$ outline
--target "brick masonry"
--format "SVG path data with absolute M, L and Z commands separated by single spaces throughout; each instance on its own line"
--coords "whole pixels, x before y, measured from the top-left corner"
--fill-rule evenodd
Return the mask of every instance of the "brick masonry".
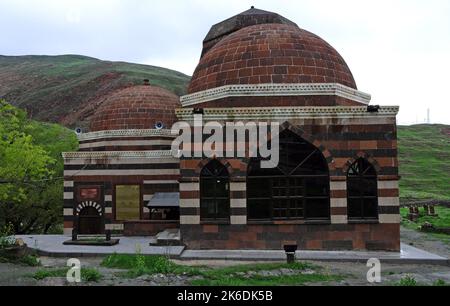
M 148 221 L 150 217 L 149 212 L 146 206 L 148 202 L 156 192 L 178 192 L 179 188 L 179 161 L 172 158 L 164 158 L 158 159 L 153 158 L 141 161 L 138 159 L 128 159 L 114 160 L 102 159 L 85 161 L 69 160 L 65 161 L 65 174 L 70 173 L 75 173 L 65 177 L 64 210 L 64 222 L 65 234 L 70 234 L 73 228 L 77 227 L 74 212 L 79 203 L 76 197 L 77 188 L 84 186 L 99 186 L 104 195 L 100 203 L 103 208 L 102 222 L 104 223 L 106 229 L 110 229 L 116 232 L 124 232 L 131 236 L 135 230 L 135 235 L 142 235 L 148 230 L 153 233 L 155 230 L 164 228 L 164 222 L 157 222 L 150 225 Z M 140 186 L 141 196 L 141 205 L 140 220 L 136 220 L 130 223 L 125 227 L 123 222 L 115 220 L 115 185 L 136 185 Z M 116 175 L 103 175 L 101 171 L 105 170 L 113 171 Z M 138 175 L 139 172 L 145 172 L 151 171 L 156 175 Z M 173 225 L 173 222 L 167 222 L 167 228 L 173 228 L 179 225 Z M 171 174 L 175 169 L 178 173 Z M 129 173 L 135 173 L 131 176 Z M 163 174 L 167 172 L 170 174 Z
M 310 225 L 301 224 L 283 225 L 268 224 L 264 225 L 257 225 L 249 224 L 247 225 L 181 225 L 182 238 L 184 243 L 191 249 L 260 249 L 281 250 L 285 244 L 296 243 L 301 250 L 377 250 L 400 251 L 400 224 L 374 224 Z
M 283 129 L 289 129 L 314 145 L 321 150 L 328 163 L 330 175 L 330 221 L 318 222 L 299 221 L 295 222 L 253 222 L 246 217 L 246 191 L 247 159 L 219 159 L 227 168 L 230 175 L 230 196 L 231 214 L 229 222 L 219 224 L 203 223 L 200 218 L 199 182 L 201 169 L 208 163 L 209 159 L 193 158 L 182 158 L 180 163 L 181 179 L 180 184 L 182 205 L 186 206 L 181 215 L 181 229 L 183 241 L 190 249 L 281 249 L 285 243 L 296 242 L 301 249 L 318 250 L 338 250 L 361 249 L 398 251 L 400 247 L 400 231 L 397 147 L 397 135 L 395 121 L 386 120 L 384 124 L 362 124 L 359 119 L 343 118 L 328 119 L 332 124 L 312 124 L 296 125 L 296 119 L 280 122 Z M 349 223 L 347 216 L 347 188 L 346 179 L 348 167 L 360 157 L 368 159 L 375 167 L 378 175 L 379 218 L 377 222 L 360 222 L 356 224 Z
M 153 86 L 134 86 L 120 90 L 104 101 L 95 114 L 91 122 L 91 131 L 113 130 L 134 129 L 154 129 L 157 122 L 162 122 L 166 127 L 170 128 L 176 120 L 173 110 L 180 106 L 179 97 L 165 89 Z
M 289 83 L 338 83 L 356 89 L 356 85 L 351 72 L 344 60 L 333 47 L 317 36 L 294 25 L 278 24 L 263 24 L 246 27 L 231 34 L 221 40 L 203 56 L 193 76 L 188 93 L 192 93 L 225 85 L 244 84 Z

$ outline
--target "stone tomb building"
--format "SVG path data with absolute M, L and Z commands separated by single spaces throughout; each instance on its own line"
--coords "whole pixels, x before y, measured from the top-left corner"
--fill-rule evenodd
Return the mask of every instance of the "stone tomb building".
M 396 116 L 399 109 L 395 106 L 369 106 L 371 96 L 358 90 L 350 69 L 336 50 L 321 38 L 300 28 L 296 24 L 277 14 L 253 8 L 212 27 L 205 40 L 201 58 L 190 84 L 187 95 L 180 98 L 163 89 L 149 85 L 131 87 L 118 92 L 97 110 L 90 132 L 79 136 L 80 152 L 64 153 L 65 165 L 65 229 L 68 234 L 75 228 L 80 234 L 98 234 L 110 229 L 125 235 L 154 235 L 166 229 L 180 229 L 182 242 L 190 249 L 281 249 L 287 244 L 297 244 L 301 250 L 344 250 L 359 249 L 400 251 L 400 227 Z M 280 163 L 276 169 L 262 169 L 258 158 L 174 158 L 171 151 L 171 144 L 175 137 L 169 130 L 176 121 L 193 122 L 195 113 L 202 113 L 204 122 L 278 122 L 280 126 Z

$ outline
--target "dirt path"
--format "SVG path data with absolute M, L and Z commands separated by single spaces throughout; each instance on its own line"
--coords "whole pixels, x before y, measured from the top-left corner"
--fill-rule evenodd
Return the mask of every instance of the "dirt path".
M 417 248 L 422 249 L 435 254 L 445 257 L 450 258 L 450 245 L 446 244 L 439 239 L 435 238 L 430 235 L 413 230 L 402 227 L 401 230 L 401 239 L 403 243 L 408 244 Z
M 133 279 L 122 278 L 116 274 L 122 270 L 107 269 L 99 267 L 100 261 L 98 258 L 83 258 L 82 263 L 83 267 L 95 267 L 103 276 L 101 280 L 97 283 L 83 283 L 78 285 L 85 286 L 163 286 L 167 285 L 176 286 L 186 286 L 195 278 L 183 275 L 147 275 Z M 433 285 L 436 281 L 440 280 L 450 284 L 450 267 L 446 266 L 412 265 L 404 265 L 382 264 L 382 283 L 377 285 L 392 285 L 397 283 L 403 278 L 407 276 L 414 278 L 419 285 Z M 42 258 L 43 267 L 36 268 L 0 263 L 0 286 L 67 286 L 65 278 L 49 278 L 39 281 L 35 280 L 31 277 L 33 273 L 42 268 L 60 268 L 65 267 L 66 260 L 62 259 Z M 366 277 L 368 269 L 364 263 L 354 264 L 356 263 L 313 262 L 314 265 L 321 267 L 320 273 L 344 276 L 341 281 L 314 284 L 312 285 L 355 286 L 371 286 Z M 243 264 L 242 262 L 224 261 L 196 261 L 194 262 L 185 262 L 185 264 L 192 265 L 200 265 L 214 267 L 218 268 L 228 266 Z M 245 264 L 257 263 L 255 262 L 246 262 Z

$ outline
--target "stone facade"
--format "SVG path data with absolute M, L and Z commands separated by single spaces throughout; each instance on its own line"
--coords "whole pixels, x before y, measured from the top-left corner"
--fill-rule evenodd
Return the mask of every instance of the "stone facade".
M 332 113 L 323 114 L 316 119 L 287 115 L 285 119 L 279 120 L 282 129 L 290 129 L 319 149 L 327 160 L 330 176 L 330 220 L 317 222 L 305 221 L 252 222 L 247 220 L 246 187 L 248 159 L 218 159 L 228 168 L 230 175 L 230 196 L 231 214 L 229 222 L 218 224 L 209 224 L 200 221 L 200 193 L 199 188 L 200 172 L 207 163 L 207 159 L 182 159 L 180 165 L 182 178 L 180 182 L 181 196 L 181 229 L 183 240 L 187 246 L 195 249 L 200 248 L 280 249 L 285 243 L 294 242 L 304 249 L 381 249 L 397 251 L 400 246 L 400 232 L 399 201 L 396 118 L 397 108 L 387 108 L 385 113 L 370 114 L 366 111 L 352 112 L 349 106 L 350 115 L 342 116 L 337 112 L 333 114 L 333 109 L 328 110 Z M 347 172 L 350 165 L 359 157 L 364 157 L 375 166 L 378 176 L 378 204 L 379 216 L 376 222 L 350 222 L 347 217 Z M 220 123 L 234 120 L 239 121 L 239 110 L 234 110 L 232 115 Z M 204 118 L 214 117 L 214 110 L 210 110 Z M 215 109 L 216 114 L 224 110 Z
M 65 154 L 64 228 L 67 233 L 87 224 L 98 224 L 92 230 L 97 233 L 111 230 L 128 235 L 154 235 L 165 229 L 180 228 L 182 242 L 190 249 L 282 249 L 285 244 L 297 244 L 300 250 L 377 250 L 400 251 L 400 221 L 398 156 L 396 118 L 399 108 L 394 106 L 369 106 L 371 96 L 358 90 L 350 69 L 336 50 L 318 36 L 299 28 L 296 24 L 278 14 L 252 9 L 213 26 L 205 40 L 202 55 L 189 87 L 189 94 L 180 98 L 155 86 L 137 86 L 118 91 L 111 100 L 103 102 L 93 119 L 91 132 L 79 136 L 81 151 Z M 318 156 L 310 170 L 320 164 L 320 198 L 321 215 L 308 218 L 306 178 L 302 184 L 302 195 L 297 189 L 293 197 L 302 197 L 302 207 L 295 201 L 295 215 L 270 217 L 257 219 L 251 215 L 251 205 L 263 200 L 251 198 L 250 156 L 239 158 L 174 157 L 170 149 L 175 136 L 168 130 L 177 120 L 193 124 L 195 114 L 202 114 L 203 122 L 234 123 L 278 123 L 282 130 L 295 137 L 294 145 L 314 151 L 311 155 Z M 150 221 L 150 211 L 146 206 L 156 193 L 180 193 L 179 221 Z M 124 220 L 117 219 L 117 186 L 139 186 L 130 192 L 139 198 L 139 216 Z M 205 190 L 205 173 L 211 174 L 215 194 L 211 203 L 211 190 Z M 362 211 L 360 219 L 354 216 L 355 203 L 361 203 L 361 211 L 372 209 L 368 218 Z M 354 189 L 355 175 L 367 186 Z M 217 218 L 205 218 L 212 206 Z M 280 209 L 292 209 L 291 194 L 288 190 L 288 206 Z M 225 142 L 225 146 L 250 145 L 246 143 Z M 208 168 L 212 163 L 216 168 L 216 175 Z M 282 179 L 291 178 L 292 173 L 284 173 Z M 194 149 L 203 146 L 193 140 Z M 282 188 L 292 188 L 287 180 Z M 271 185 L 271 201 L 276 202 Z M 355 191 L 361 193 L 361 199 L 354 195 Z

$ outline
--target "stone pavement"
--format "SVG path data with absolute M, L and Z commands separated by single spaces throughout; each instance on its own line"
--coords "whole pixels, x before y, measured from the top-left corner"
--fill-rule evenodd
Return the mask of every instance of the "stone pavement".
M 401 253 L 374 251 L 371 252 L 367 251 L 297 251 L 296 256 L 298 260 L 315 261 L 346 262 L 367 262 L 370 258 L 375 258 L 385 263 L 394 263 L 399 264 L 403 263 L 414 264 L 431 264 L 450 265 L 448 259 L 413 247 L 405 244 L 401 244 Z M 209 250 L 186 250 L 181 254 L 181 259 L 190 260 L 198 259 L 213 260 L 225 259 L 230 260 L 252 260 L 256 261 L 273 260 L 285 260 L 286 258 L 284 251 L 257 251 L 239 250 L 233 251 Z
M 38 251 L 41 255 L 53 257 L 89 257 L 106 256 L 114 253 L 121 254 L 135 254 L 139 248 L 142 255 L 167 255 L 184 260 L 222 260 L 245 261 L 283 261 L 287 259 L 284 251 L 248 250 L 186 250 L 181 246 L 170 246 L 166 247 L 154 246 L 149 245 L 151 237 L 120 237 L 120 244 L 110 247 L 86 246 L 64 246 L 63 242 L 71 238 L 70 237 L 59 235 L 29 235 L 27 236 L 19 236 L 16 238 L 22 238 L 29 247 Z M 406 264 L 411 264 L 450 265 L 449 259 L 421 250 L 405 244 L 402 244 L 400 253 L 388 252 L 350 251 L 297 251 L 297 260 L 340 262 L 365 262 L 371 258 L 376 258 L 385 263 Z
M 116 253 L 119 254 L 136 254 L 138 250 L 144 255 L 169 255 L 178 258 L 184 250 L 185 246 L 172 246 L 168 247 L 154 246 L 149 246 L 150 241 L 149 237 L 120 237 L 120 243 L 114 246 L 66 246 L 62 243 L 70 239 L 70 237 L 59 235 L 25 235 L 23 236 L 18 236 L 15 238 L 22 238 L 29 248 L 37 250 L 40 255 L 54 257 L 90 257 L 105 256 Z

